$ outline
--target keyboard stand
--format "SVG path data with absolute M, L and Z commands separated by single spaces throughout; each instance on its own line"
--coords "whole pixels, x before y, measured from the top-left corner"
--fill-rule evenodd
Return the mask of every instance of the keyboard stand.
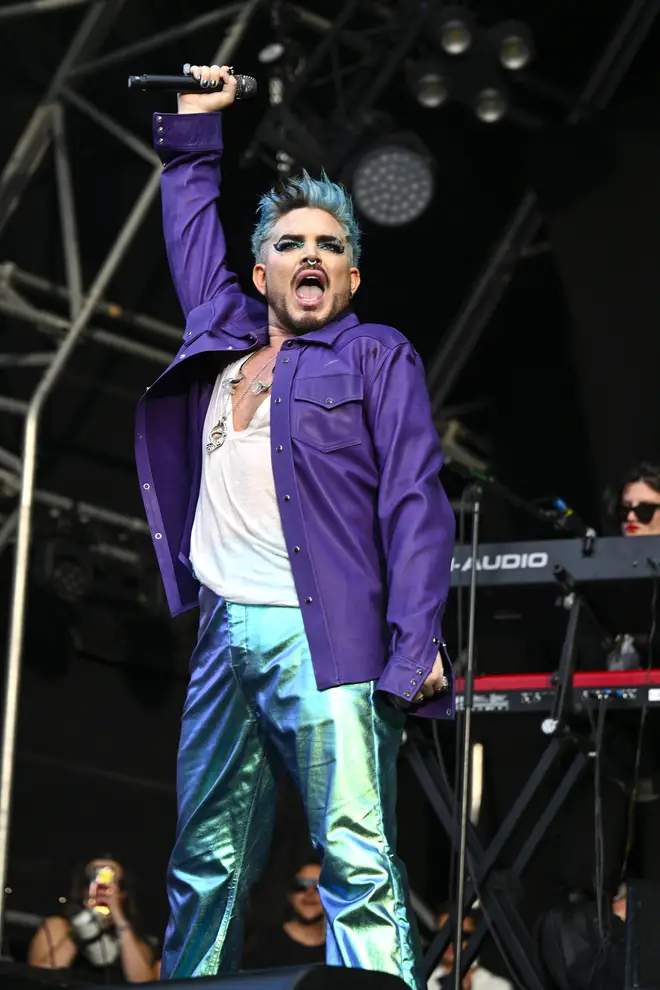
M 526 990 L 546 990 L 546 983 L 539 971 L 531 936 L 521 918 L 503 881 L 508 876 L 518 880 L 568 795 L 590 761 L 587 746 L 576 745 L 576 737 L 571 735 L 553 738 L 490 844 L 484 848 L 473 827 L 468 824 L 468 855 L 470 879 L 466 886 L 464 912 L 478 898 L 495 931 L 496 941 L 501 943 L 505 958 Z M 402 751 L 455 849 L 458 845 L 460 824 L 455 813 L 456 801 L 453 789 L 440 768 L 434 748 L 420 730 L 409 723 L 409 733 Z M 571 750 L 573 754 L 568 768 L 563 769 L 560 781 L 511 865 L 498 871 L 498 864 L 516 829 L 556 764 Z M 452 921 L 450 917 L 433 939 L 425 955 L 424 964 L 426 977 L 430 976 L 453 938 Z M 489 928 L 483 920 L 470 938 L 464 952 L 462 969 L 465 973 L 475 960 Z

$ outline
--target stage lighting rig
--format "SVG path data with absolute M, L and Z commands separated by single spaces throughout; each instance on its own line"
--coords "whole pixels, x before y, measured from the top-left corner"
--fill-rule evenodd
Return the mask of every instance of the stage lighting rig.
M 419 104 L 428 109 L 436 109 L 447 104 L 451 100 L 469 106 L 480 121 L 490 124 L 503 120 L 511 106 L 510 92 L 504 78 L 506 73 L 515 73 L 527 67 L 535 56 L 533 34 L 527 25 L 519 21 L 506 21 L 489 28 L 479 23 L 467 8 L 451 5 L 431 15 L 428 34 L 423 43 L 424 52 L 420 58 L 409 63 L 407 70 L 407 83 L 412 94 Z M 429 50 L 429 37 L 435 47 L 435 55 Z
M 494 87 L 487 87 L 479 92 L 474 101 L 474 111 L 478 119 L 484 123 L 495 123 L 501 120 L 505 115 L 508 109 L 506 97 L 502 90 Z
M 435 192 L 434 159 L 415 135 L 400 134 L 385 137 L 358 157 L 349 171 L 349 184 L 358 210 L 369 220 L 383 227 L 399 227 L 418 219 L 431 203 Z
M 428 59 L 412 63 L 407 72 L 407 83 L 412 94 L 420 105 L 427 109 L 435 109 L 441 106 L 450 99 L 450 90 L 445 65 L 438 59 Z
M 441 49 L 449 55 L 456 56 L 465 54 L 472 46 L 475 40 L 475 22 L 472 12 L 467 8 L 460 6 L 446 6 L 432 16 L 432 32 Z
M 497 25 L 491 32 L 491 40 L 493 49 L 496 53 L 500 63 L 505 70 L 516 72 L 527 67 L 534 58 L 534 43 L 532 33 L 528 26 L 518 21 L 508 21 Z

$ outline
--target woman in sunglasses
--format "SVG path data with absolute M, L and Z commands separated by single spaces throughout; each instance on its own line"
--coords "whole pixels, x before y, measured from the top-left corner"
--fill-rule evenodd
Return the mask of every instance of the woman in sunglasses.
M 248 970 L 299 965 L 319 964 L 325 962 L 326 919 L 318 891 L 321 868 L 319 862 L 309 861 L 300 866 L 292 879 L 286 898 L 287 904 L 283 904 L 285 920 L 274 927 L 260 932 L 245 955 L 242 968 Z
M 611 501 L 613 510 L 624 536 L 660 535 L 660 466 L 649 463 L 642 463 L 632 470 Z

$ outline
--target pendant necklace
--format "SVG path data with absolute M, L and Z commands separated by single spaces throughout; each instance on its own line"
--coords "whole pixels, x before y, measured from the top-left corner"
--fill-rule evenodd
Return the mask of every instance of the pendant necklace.
M 275 354 L 259 369 L 235 402 L 231 406 L 228 411 L 221 416 L 216 424 L 209 432 L 205 446 L 207 453 L 211 453 L 223 445 L 227 437 L 227 421 L 248 393 L 259 395 L 269 390 L 273 383 L 263 381 L 260 376 L 275 360 L 277 355 Z M 230 395 L 234 395 L 237 385 L 243 380 L 243 376 L 229 379 L 221 387 Z

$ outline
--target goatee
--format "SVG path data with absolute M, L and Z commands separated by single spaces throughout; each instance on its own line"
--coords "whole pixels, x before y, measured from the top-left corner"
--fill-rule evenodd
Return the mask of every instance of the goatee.
M 323 318 L 311 313 L 295 318 L 288 312 L 285 301 L 280 297 L 267 296 L 267 300 L 279 323 L 285 330 L 298 336 L 320 329 L 333 321 L 349 304 L 348 300 L 344 301 L 338 296 L 333 296 L 333 304 L 327 317 Z

